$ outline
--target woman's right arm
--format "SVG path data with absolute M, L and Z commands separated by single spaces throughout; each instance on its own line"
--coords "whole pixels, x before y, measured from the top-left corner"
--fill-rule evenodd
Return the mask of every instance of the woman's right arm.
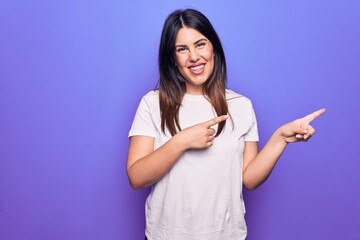
M 155 182 L 171 169 L 171 167 L 175 164 L 177 160 L 183 153 L 186 149 L 182 148 L 177 143 L 177 139 L 174 137 L 167 142 L 156 150 L 154 152 L 154 138 L 145 136 L 131 136 L 130 141 L 127 165 L 127 172 L 132 188 L 137 189 L 149 186 Z
M 132 188 L 137 189 L 149 186 L 157 181 L 167 173 L 186 150 L 191 149 L 202 149 L 210 147 L 214 138 L 215 130 L 211 127 L 228 118 L 224 115 L 185 129 L 175 135 L 158 149 L 154 150 L 154 138 L 146 136 L 131 136 L 130 141 L 127 163 L 127 172 Z

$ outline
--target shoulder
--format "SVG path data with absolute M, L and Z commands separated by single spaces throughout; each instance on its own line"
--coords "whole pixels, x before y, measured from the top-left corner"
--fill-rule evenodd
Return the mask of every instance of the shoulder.
M 159 108 L 159 91 L 157 90 L 152 90 L 147 93 L 142 97 L 140 102 L 139 107 L 145 109 L 149 109 L 151 112 Z
M 157 90 L 154 90 L 150 91 L 143 96 L 141 100 L 141 103 L 144 103 L 150 106 L 153 106 L 158 104 L 159 100 L 159 91 Z
M 153 90 L 151 91 L 150 91 L 143 96 L 142 99 L 143 100 L 150 102 L 156 101 L 157 102 L 159 98 L 159 91 L 157 90 Z
M 225 93 L 226 97 L 226 102 L 227 100 L 228 104 L 239 104 L 247 106 L 252 106 L 251 100 L 245 96 L 238 93 L 230 89 L 226 89 Z
M 228 107 L 229 112 L 235 123 L 239 122 L 241 126 L 252 126 L 253 124 L 256 120 L 252 103 L 250 99 L 243 95 L 237 93 L 227 88 L 226 92 L 226 96 Z

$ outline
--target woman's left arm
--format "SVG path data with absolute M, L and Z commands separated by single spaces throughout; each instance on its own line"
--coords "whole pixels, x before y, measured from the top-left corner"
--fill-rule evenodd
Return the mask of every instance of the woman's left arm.
M 257 142 L 245 142 L 244 151 L 243 178 L 243 183 L 246 188 L 253 190 L 262 184 L 269 176 L 288 143 L 303 141 L 308 141 L 315 132 L 314 128 L 308 124 L 325 112 L 325 109 L 321 109 L 302 118 L 286 124 L 277 129 L 273 134 L 260 152 L 258 152 L 258 147 Z

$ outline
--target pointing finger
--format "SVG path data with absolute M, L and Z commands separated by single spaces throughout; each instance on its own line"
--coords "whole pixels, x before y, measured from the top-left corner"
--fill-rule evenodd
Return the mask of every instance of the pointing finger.
M 217 117 L 205 122 L 204 123 L 207 128 L 211 128 L 210 127 L 215 125 L 221 122 L 226 120 L 228 117 L 228 115 L 224 115 Z
M 309 123 L 324 113 L 325 113 L 326 109 L 324 108 L 321 109 L 310 114 L 304 117 L 303 120 L 304 120 Z

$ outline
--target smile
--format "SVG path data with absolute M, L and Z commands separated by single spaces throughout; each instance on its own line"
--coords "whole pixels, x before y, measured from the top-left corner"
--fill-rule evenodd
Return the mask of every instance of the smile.
M 194 74 L 201 74 L 203 72 L 205 64 L 200 64 L 200 65 L 189 67 L 190 71 Z

